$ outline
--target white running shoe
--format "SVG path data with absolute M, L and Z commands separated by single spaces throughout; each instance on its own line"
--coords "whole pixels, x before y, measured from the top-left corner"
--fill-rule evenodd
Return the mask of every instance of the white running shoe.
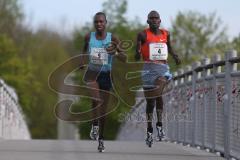
M 105 150 L 103 139 L 99 139 L 98 142 L 99 142 L 98 149 L 99 152 L 104 152 Z
M 164 137 L 164 133 L 162 127 L 160 126 L 156 126 L 157 132 L 156 140 L 158 141 L 162 141 Z
M 95 126 L 93 124 L 90 132 L 90 138 L 93 140 L 97 140 L 98 139 L 99 131 L 99 126 Z
M 151 132 L 147 132 L 147 137 L 145 141 L 146 141 L 146 145 L 149 147 L 151 147 L 153 142 L 152 133 Z

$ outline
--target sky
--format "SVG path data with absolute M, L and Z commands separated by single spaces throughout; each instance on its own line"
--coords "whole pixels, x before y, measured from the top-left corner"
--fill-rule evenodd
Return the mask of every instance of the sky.
M 224 25 L 228 26 L 228 35 L 232 38 L 238 36 L 240 32 L 240 9 L 239 11 L 240 4 L 239 0 L 196 0 L 139 0 L 128 0 L 128 10 L 125 16 L 130 20 L 134 20 L 134 18 L 138 17 L 142 23 L 146 23 L 146 18 L 149 11 L 154 10 L 159 11 L 164 27 L 170 28 L 171 22 L 179 11 L 197 11 L 204 14 L 208 14 L 214 12 L 222 19 Z M 55 29 L 59 31 L 70 31 L 76 26 L 81 26 L 87 22 L 91 22 L 94 14 L 102 9 L 102 3 L 106 0 L 20 0 L 22 6 L 26 17 L 26 23 L 35 30 L 40 26 L 46 24 L 50 27 Z

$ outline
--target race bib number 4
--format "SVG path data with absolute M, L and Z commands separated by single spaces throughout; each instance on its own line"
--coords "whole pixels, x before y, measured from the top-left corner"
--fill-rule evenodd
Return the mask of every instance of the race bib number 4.
M 95 64 L 99 64 L 103 65 L 108 64 L 108 56 L 107 52 L 105 48 L 92 48 L 91 51 L 90 56 L 91 54 L 91 63 Z
M 149 55 L 150 53 L 149 58 L 151 60 L 167 60 L 168 56 L 168 48 L 166 43 L 150 43 L 149 46 Z

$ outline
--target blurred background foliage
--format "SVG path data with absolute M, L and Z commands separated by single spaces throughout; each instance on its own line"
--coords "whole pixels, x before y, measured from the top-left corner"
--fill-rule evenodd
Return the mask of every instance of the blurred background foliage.
M 57 120 L 53 111 L 56 103 L 58 99 L 58 95 L 49 89 L 48 82 L 48 76 L 56 67 L 71 57 L 80 54 L 83 46 L 84 35 L 93 30 L 92 22 L 91 18 L 85 25 L 78 27 L 68 36 L 62 34 L 44 26 L 35 31 L 28 27 L 24 22 L 24 15 L 19 0 L 0 0 L 0 77 L 6 81 L 7 83 L 15 88 L 19 96 L 19 101 L 27 118 L 27 122 L 33 138 L 44 139 L 57 138 Z M 227 27 L 217 15 L 217 13 L 205 14 L 193 11 L 187 11 L 178 13 L 171 23 L 171 27 L 167 28 L 171 34 L 172 44 L 176 52 L 183 60 L 182 66 L 190 64 L 195 61 L 204 57 L 210 57 L 216 53 L 222 53 L 231 48 L 235 48 L 239 53 L 240 49 L 240 34 L 230 40 L 227 34 Z M 137 16 L 134 20 L 130 20 L 126 17 L 127 7 L 127 0 L 105 0 L 102 5 L 102 10 L 106 13 L 108 21 L 108 31 L 113 33 L 121 40 L 131 40 L 134 44 L 138 32 L 144 29 L 147 25 L 141 24 Z M 120 125 L 119 117 L 120 113 L 126 113 L 132 108 L 121 102 L 117 110 L 108 115 L 105 139 L 115 139 Z M 83 111 L 88 109 L 91 105 L 90 100 L 82 97 L 78 104 L 74 104 L 73 111 Z M 88 139 L 90 127 L 90 123 L 77 123 L 80 129 L 80 134 L 82 139 Z M 128 62 L 134 62 L 135 45 L 127 51 Z M 76 71 L 74 79 L 76 84 L 82 84 L 83 72 Z M 174 71 L 178 68 L 170 57 L 170 62 L 171 70 Z

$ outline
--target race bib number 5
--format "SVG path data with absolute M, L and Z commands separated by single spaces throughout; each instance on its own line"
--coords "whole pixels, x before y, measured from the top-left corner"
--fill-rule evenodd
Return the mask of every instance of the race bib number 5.
M 95 64 L 99 64 L 103 65 L 108 64 L 108 56 L 107 52 L 105 48 L 92 48 L 91 51 L 90 56 L 91 54 L 91 63 Z
M 168 48 L 166 43 L 150 43 L 149 46 L 149 54 L 150 52 L 149 59 L 152 60 L 167 60 L 168 56 Z

